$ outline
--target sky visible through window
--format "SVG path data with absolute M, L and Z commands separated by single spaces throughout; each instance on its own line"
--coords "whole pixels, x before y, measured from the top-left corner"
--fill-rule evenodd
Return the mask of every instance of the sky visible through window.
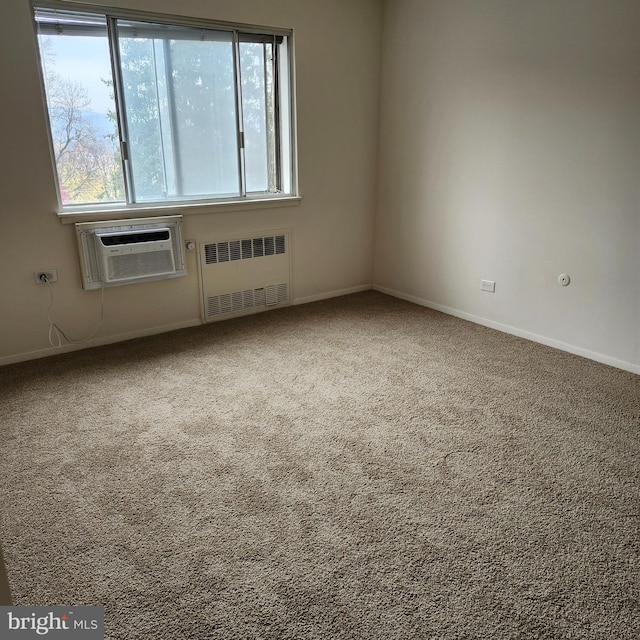
M 41 34 L 39 38 L 55 160 L 58 176 L 62 205 L 97 202 L 116 203 L 125 201 L 123 173 L 119 153 L 109 51 L 105 28 L 104 37 L 75 36 Z
M 51 50 L 53 54 L 52 66 L 54 71 L 62 76 L 85 86 L 91 99 L 91 104 L 88 110 L 105 116 L 109 110 L 113 110 L 112 90 L 103 82 L 111 79 L 111 70 L 108 45 L 106 39 L 100 38 L 81 37 L 67 38 L 47 36 L 40 36 L 51 42 Z

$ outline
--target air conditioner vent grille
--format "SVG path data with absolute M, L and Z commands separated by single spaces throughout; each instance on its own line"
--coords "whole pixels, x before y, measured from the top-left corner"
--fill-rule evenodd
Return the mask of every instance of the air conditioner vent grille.
M 164 250 L 151 252 L 126 254 L 109 256 L 107 260 L 108 272 L 108 277 L 109 281 L 143 277 L 153 275 L 169 274 L 175 272 L 173 257 L 171 250 Z
M 151 242 L 166 241 L 171 239 L 171 237 L 169 229 L 157 229 L 159 230 L 146 231 L 142 230 L 136 231 L 129 231 L 125 233 L 103 233 L 97 232 L 96 235 L 101 243 L 105 246 L 113 246 Z
M 285 235 L 277 235 L 275 236 L 270 236 L 205 244 L 204 247 L 206 264 L 213 264 L 231 261 L 249 259 L 268 256 L 278 255 L 286 253 L 286 239 Z
M 288 300 L 288 283 L 280 283 L 258 288 L 211 296 L 207 298 L 206 310 L 207 318 L 224 314 L 236 313 L 248 309 L 252 309 L 258 307 L 270 306 L 283 303 Z

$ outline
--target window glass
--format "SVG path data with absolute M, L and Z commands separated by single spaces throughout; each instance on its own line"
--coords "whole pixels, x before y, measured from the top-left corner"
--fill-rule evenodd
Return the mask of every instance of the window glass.
M 242 84 L 242 105 L 247 185 L 247 192 L 266 192 L 276 189 L 275 160 L 275 121 L 273 69 L 273 43 L 241 42 L 239 47 Z
M 132 170 L 132 188 L 137 202 L 207 196 L 238 196 L 240 192 L 238 161 L 237 123 L 233 55 L 233 33 L 118 21 L 118 41 L 122 74 L 122 87 L 126 119 L 126 134 Z
M 119 144 L 106 22 L 104 16 L 86 16 L 81 23 L 67 12 L 57 12 L 54 29 L 40 29 L 38 37 L 49 118 L 53 154 L 57 172 L 61 203 L 65 205 L 92 203 L 120 203 L 125 201 L 124 184 Z
M 87 12 L 80 6 L 47 1 L 46 7 L 34 8 L 57 177 L 63 211 L 78 205 L 133 205 L 166 202 L 214 201 L 256 196 L 273 197 L 292 194 L 291 93 L 289 89 L 288 36 L 274 33 L 249 33 L 222 25 L 169 24 L 133 11 L 115 15 Z

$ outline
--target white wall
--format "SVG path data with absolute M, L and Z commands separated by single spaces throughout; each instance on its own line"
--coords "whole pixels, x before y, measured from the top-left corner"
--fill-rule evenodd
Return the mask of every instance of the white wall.
M 187 216 L 185 237 L 208 241 L 218 234 L 287 227 L 294 230 L 293 295 L 299 301 L 369 286 L 373 280 L 378 288 L 478 321 L 640 372 L 640 78 L 640 2 L 625 0 L 385 0 L 383 33 L 382 0 L 181 0 L 179 11 L 185 15 L 294 28 L 296 37 L 298 132 L 302 204 L 296 207 Z M 28 0 L 5 2 L 0 29 L 0 141 L 0 364 L 52 353 L 47 340 L 47 288 L 33 282 L 34 269 L 57 268 L 55 319 L 72 335 L 82 336 L 93 328 L 99 309 L 99 293 L 81 290 L 73 228 L 58 222 Z M 105 321 L 97 343 L 200 322 L 196 257 L 190 253 L 187 278 L 109 289 L 105 293 Z M 175 0 L 104 0 L 100 3 L 175 14 Z M 497 281 L 496 294 L 479 292 L 480 277 Z M 555 281 L 561 271 L 572 275 L 572 285 L 562 289 Z M 381 54 L 383 59 L 379 150 L 378 136 Z
M 203 241 L 214 239 L 218 233 L 239 233 L 285 227 L 293 228 L 293 295 L 298 301 L 342 291 L 371 286 L 379 93 L 380 45 L 382 2 L 377 0 L 276 0 L 181 0 L 178 8 L 175 0 L 103 0 L 99 4 L 249 23 L 293 28 L 296 47 L 299 165 L 302 203 L 296 207 L 190 215 L 185 221 L 185 237 Z M 55 318 L 72 337 L 89 334 L 99 314 L 100 293 L 81 290 L 73 226 L 60 224 L 55 214 L 56 203 L 37 68 L 35 45 L 28 0 L 14 0 L 3 4 L 3 18 L 0 22 L 0 75 L 3 84 L 0 99 L 0 271 L 0 364 L 51 354 L 47 334 L 48 288 L 34 283 L 33 271 L 43 268 L 57 268 L 60 280 L 55 287 Z M 168 281 L 106 289 L 105 294 L 105 320 L 96 342 L 102 342 L 198 323 L 200 314 L 196 256 L 189 253 L 189 276 Z
M 640 2 L 630 0 L 391 0 L 385 2 L 379 188 L 374 283 L 382 290 L 640 373 Z M 495 295 L 479 291 L 480 278 L 497 281 Z M 555 281 L 562 271 L 571 275 L 572 283 L 564 289 Z

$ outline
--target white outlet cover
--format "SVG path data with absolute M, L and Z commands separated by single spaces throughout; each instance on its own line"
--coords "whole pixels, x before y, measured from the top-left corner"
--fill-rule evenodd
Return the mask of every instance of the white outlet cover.
M 486 280 L 482 279 L 480 282 L 480 288 L 482 291 L 494 293 L 495 291 L 495 281 Z

